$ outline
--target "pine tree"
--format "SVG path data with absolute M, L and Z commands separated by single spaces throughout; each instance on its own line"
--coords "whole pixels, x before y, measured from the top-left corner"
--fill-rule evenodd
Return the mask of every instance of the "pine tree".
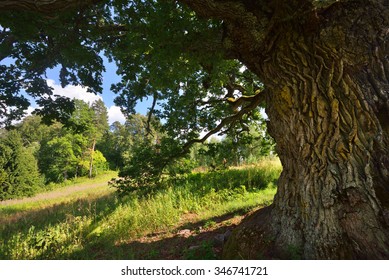
M 0 200 L 8 199 L 25 196 L 30 196 L 34 194 L 42 187 L 43 181 L 38 169 L 37 161 L 34 156 L 34 147 L 24 147 L 22 141 L 20 134 L 16 131 L 11 131 L 0 137 Z

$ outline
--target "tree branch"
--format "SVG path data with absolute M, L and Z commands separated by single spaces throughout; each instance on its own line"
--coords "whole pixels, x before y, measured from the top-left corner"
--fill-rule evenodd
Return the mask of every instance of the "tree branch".
M 155 93 L 153 97 L 153 100 L 152 105 L 149 112 L 148 113 L 147 124 L 146 128 L 147 134 L 149 134 L 153 136 L 152 133 L 151 128 L 151 124 L 152 116 L 154 112 L 157 101 L 157 93 Z
M 0 2 L 0 11 L 29 11 L 36 12 L 48 15 L 52 14 L 54 12 L 59 12 L 70 9 L 79 7 L 83 7 L 95 4 L 103 0 L 4 0 Z
M 244 115 L 257 108 L 262 101 L 264 95 L 262 90 L 256 94 L 252 96 L 243 96 L 239 98 L 234 101 L 240 104 L 248 102 L 248 104 L 244 106 L 236 113 L 223 119 L 220 124 L 210 131 L 203 137 L 198 139 L 193 139 L 187 142 L 183 147 L 183 155 L 187 152 L 193 144 L 198 143 L 203 143 L 211 136 L 221 131 L 225 127 L 239 120 L 241 120 Z
M 1 61 L 10 55 L 13 45 L 16 41 L 16 38 L 10 33 L 6 31 L 2 31 L 4 32 L 0 32 L 0 47 L 2 48 L 2 52 L 0 54 L 0 61 Z

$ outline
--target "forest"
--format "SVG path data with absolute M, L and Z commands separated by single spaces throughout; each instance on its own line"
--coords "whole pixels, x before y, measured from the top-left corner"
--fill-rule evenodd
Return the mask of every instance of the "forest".
M 92 253 L 117 251 L 118 256 L 126 256 L 125 244 L 142 243 L 145 234 L 165 232 L 176 235 L 202 236 L 204 229 L 225 228 L 222 248 L 211 248 L 213 253 L 224 259 L 387 259 L 389 255 L 389 60 L 389 6 L 387 0 L 66 0 L 5 0 L 0 2 L 0 54 L 1 200 L 30 195 L 62 185 L 64 193 L 73 189 L 68 183 L 86 180 L 99 181 L 104 172 L 111 175 L 110 190 L 115 190 L 114 208 L 103 202 L 114 198 L 107 192 L 87 203 L 87 212 L 81 212 L 74 201 L 65 204 L 73 209 L 70 216 L 58 210 L 58 219 L 45 231 L 30 224 L 18 235 L 11 221 L 25 215 L 19 207 L 42 213 L 58 207 L 49 203 L 42 209 L 32 202 L 2 209 L 9 225 L 3 231 L 7 240 L 2 255 L 15 257 L 48 258 L 49 247 L 57 247 L 55 258 L 70 256 L 85 258 Z M 50 75 L 56 70 L 56 81 L 64 88 L 71 86 L 84 88 L 88 93 L 99 95 L 106 92 L 107 62 L 117 67 L 109 91 L 126 119 L 125 123 L 106 124 L 106 110 L 101 102 L 87 104 L 57 93 L 48 81 Z M 237 223 L 230 220 L 221 226 L 219 218 L 244 209 L 245 213 Z M 148 214 L 150 232 L 139 230 L 139 215 Z M 174 222 L 192 215 L 196 226 L 187 228 Z M 130 206 L 149 211 L 133 216 L 123 210 Z M 145 101 L 149 104 L 144 116 L 137 114 L 137 105 Z M 61 238 L 71 233 L 78 237 L 76 243 Z M 154 258 L 162 249 L 153 247 L 148 250 Z M 33 105 L 33 116 L 25 116 Z M 197 246 L 209 248 L 206 241 Z M 172 214 L 160 214 L 164 208 Z M 108 234 L 113 227 L 118 234 Z M 246 163 L 252 163 L 256 174 Z M 254 196 L 257 205 L 249 203 Z M 166 207 L 157 204 L 163 200 Z M 129 239 L 122 237 L 131 232 Z
M 103 174 L 110 170 L 119 172 L 119 176 L 136 180 L 141 178 L 136 175 L 141 173 L 142 180 L 126 184 L 117 184 L 118 192 L 131 192 L 131 186 L 143 183 L 145 188 L 158 182 L 159 178 L 153 177 L 150 161 L 156 161 L 160 152 L 159 139 L 163 139 L 161 124 L 157 122 L 151 127 L 146 116 L 135 114 L 129 117 L 124 124 L 116 121 L 109 126 L 107 109 L 102 100 L 95 101 L 91 104 L 75 99 L 75 109 L 64 127 L 63 123 L 55 122 L 49 125 L 43 123 L 41 116 L 31 115 L 26 117 L 11 128 L 0 130 L 1 161 L 0 200 L 5 200 L 32 196 L 37 193 L 46 191 L 67 181 L 81 177 L 93 178 L 99 174 Z M 265 120 L 259 115 L 257 122 L 251 124 L 251 128 L 243 133 L 231 132 L 223 138 L 214 138 L 203 145 L 195 145 L 185 157 L 169 161 L 161 172 L 168 176 L 189 173 L 196 169 L 201 169 L 213 171 L 217 169 L 226 169 L 230 166 L 237 166 L 254 163 L 269 156 L 275 156 L 273 139 L 267 134 Z

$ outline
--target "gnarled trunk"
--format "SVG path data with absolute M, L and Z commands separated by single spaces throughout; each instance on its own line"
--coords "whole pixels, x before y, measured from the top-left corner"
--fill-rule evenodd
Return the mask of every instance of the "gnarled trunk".
M 278 189 L 273 205 L 253 215 L 238 229 L 225 248 L 225 258 L 259 258 L 263 257 L 286 258 L 300 257 L 310 259 L 380 259 L 389 257 L 389 63 L 389 29 L 387 10 L 383 11 L 372 5 L 359 5 L 351 2 L 325 10 L 325 14 L 317 14 L 302 25 L 300 21 L 289 21 L 276 27 L 280 34 L 275 40 L 265 59 L 255 66 L 250 58 L 252 69 L 258 73 L 269 90 L 267 97 L 267 113 L 270 119 L 269 131 L 277 143 L 277 150 L 284 168 L 278 184 Z

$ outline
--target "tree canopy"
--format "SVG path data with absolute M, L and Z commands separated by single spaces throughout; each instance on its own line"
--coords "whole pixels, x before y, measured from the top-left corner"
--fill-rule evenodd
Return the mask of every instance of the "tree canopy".
M 118 65 L 118 73 L 122 78 L 121 82 L 112 86 L 112 90 L 118 94 L 116 101 L 128 115 L 133 113 L 137 101 L 149 98 L 153 100 L 150 114 L 167 120 L 165 126 L 171 136 L 178 137 L 182 143 L 198 137 L 200 132 L 204 130 L 218 132 L 222 129 L 227 129 L 233 124 L 240 124 L 243 116 L 256 106 L 246 107 L 254 101 L 238 98 L 243 95 L 248 97 L 255 96 L 262 88 L 262 84 L 239 61 L 228 59 L 222 45 L 223 27 L 220 20 L 208 20 L 197 17 L 195 13 L 183 5 L 175 1 L 95 1 L 94 6 L 70 7 L 65 12 L 47 13 L 47 9 L 33 8 L 26 11 L 25 7 L 30 7 L 29 2 L 24 6 L 15 6 L 3 4 L 1 22 L 1 59 L 10 58 L 2 67 L 1 85 L 3 122 L 8 125 L 12 119 L 20 118 L 22 112 L 29 104 L 22 90 L 34 98 L 41 107 L 36 112 L 60 120 L 66 123 L 74 106 L 70 100 L 53 96 L 52 90 L 45 81 L 46 69 L 61 66 L 60 78 L 62 87 L 68 84 L 87 86 L 89 91 L 96 93 L 101 92 L 102 74 L 104 70 L 100 54 L 103 52 Z M 230 116 L 219 127 L 218 125 L 225 116 Z M 255 97 L 255 106 L 260 103 Z
M 117 95 L 115 102 L 129 118 L 134 113 L 137 102 L 147 99 L 153 100 L 149 110 L 147 128 L 150 132 L 152 118 L 162 119 L 164 136 L 170 140 L 161 141 L 165 157 L 154 163 L 166 162 L 155 168 L 160 170 L 168 162 L 189 152 L 189 148 L 196 142 L 203 142 L 212 135 L 218 133 L 224 134 L 230 131 L 248 131 L 248 123 L 258 118 L 257 106 L 263 101 L 263 83 L 240 62 L 231 55 L 223 45 L 223 35 L 225 27 L 220 19 L 208 19 L 199 17 L 185 5 L 176 1 L 95 1 L 92 5 L 72 5 L 49 16 L 46 9 L 32 8 L 27 11 L 21 7 L 4 6 L 1 24 L 2 29 L 1 58 L 9 58 L 2 66 L 4 75 L 1 81 L 3 123 L 10 126 L 12 119 L 19 119 L 29 103 L 24 92 L 34 98 L 39 106 L 35 113 L 42 115 L 44 121 L 58 120 L 75 131 L 85 130 L 85 125 L 94 130 L 93 126 L 82 122 L 84 118 L 75 118 L 73 111 L 81 113 L 76 107 L 80 105 L 65 97 L 55 96 L 45 80 L 47 68 L 60 67 L 59 77 L 62 87 L 69 84 L 86 86 L 88 90 L 97 94 L 102 90 L 101 86 L 104 69 L 101 57 L 103 53 L 117 65 L 121 81 L 111 87 Z M 29 21 L 29 29 L 22 27 Z M 208 133 L 200 137 L 204 130 Z M 21 79 L 13 79 L 17 75 Z M 32 7 L 27 3 L 25 7 Z

